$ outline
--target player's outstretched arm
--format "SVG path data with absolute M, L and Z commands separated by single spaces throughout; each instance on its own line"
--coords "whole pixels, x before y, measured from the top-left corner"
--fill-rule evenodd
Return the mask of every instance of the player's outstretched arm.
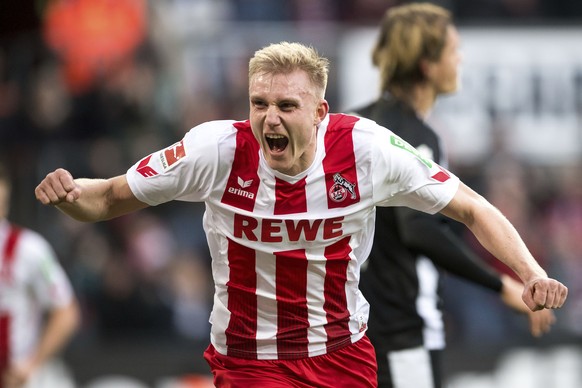
M 512 269 L 524 283 L 522 298 L 530 310 L 535 311 L 544 308 L 560 308 L 566 300 L 568 288 L 555 279 L 550 279 L 534 258 L 513 226 L 497 209 L 484 198 L 462 183 L 460 183 L 460 187 L 452 200 L 440 213 L 465 224 L 488 251 Z
M 36 198 L 44 205 L 53 205 L 66 214 L 77 220 L 90 222 L 110 219 L 127 213 L 147 207 L 148 205 L 138 200 L 133 194 L 124 175 L 108 179 L 74 179 L 68 171 L 60 168 L 48 174 L 35 189 Z

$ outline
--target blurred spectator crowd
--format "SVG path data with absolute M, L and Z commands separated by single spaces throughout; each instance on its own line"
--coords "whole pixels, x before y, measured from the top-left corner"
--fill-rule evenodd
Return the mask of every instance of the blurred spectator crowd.
M 121 174 L 144 155 L 178 141 L 188 129 L 204 121 L 223 118 L 244 119 L 247 113 L 247 61 L 252 52 L 271 41 L 295 39 L 310 42 L 333 60 L 328 100 L 336 111 L 347 107 L 337 107 L 339 82 L 333 61 L 340 55 L 336 47 L 343 29 L 362 25 L 374 26 L 388 6 L 403 3 L 395 0 L 153 0 L 149 2 L 134 0 L 97 0 L 53 1 L 0 4 L 0 157 L 12 168 L 15 191 L 11 219 L 42 232 L 55 247 L 73 283 L 83 307 L 84 326 L 80 336 L 85 339 L 146 336 L 207 339 L 212 291 L 209 259 L 202 227 L 203 204 L 171 203 L 107 222 L 84 224 L 72 221 L 53 209 L 42 207 L 34 200 L 34 188 L 47 172 L 62 166 L 78 177 L 107 177 Z M 517 227 L 536 256 L 551 273 L 570 287 L 570 298 L 565 309 L 559 312 L 559 331 L 582 337 L 582 171 L 580 164 L 554 166 L 532 166 L 504 151 L 501 143 L 486 164 L 453 165 L 454 171 L 501 209 Z M 582 2 L 575 0 L 445 0 L 436 2 L 452 10 L 460 24 L 571 21 L 582 19 Z M 501 341 L 518 332 L 527 333 L 526 325 L 505 325 L 507 313 L 491 299 L 489 308 L 455 300 L 461 293 L 455 292 L 446 302 L 451 304 L 451 327 L 467 340 L 490 336 Z

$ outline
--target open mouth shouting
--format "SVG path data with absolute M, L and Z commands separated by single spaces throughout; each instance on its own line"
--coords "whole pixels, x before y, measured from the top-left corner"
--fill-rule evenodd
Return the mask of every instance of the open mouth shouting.
M 286 148 L 289 142 L 289 140 L 286 136 L 278 134 L 265 134 L 265 138 L 269 148 L 271 152 L 276 153 L 282 153 Z

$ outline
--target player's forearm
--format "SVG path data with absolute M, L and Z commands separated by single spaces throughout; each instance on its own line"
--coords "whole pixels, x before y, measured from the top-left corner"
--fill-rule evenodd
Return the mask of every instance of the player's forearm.
M 145 203 L 141 202 L 134 196 L 124 175 L 108 179 L 74 179 L 68 170 L 60 168 L 48 174 L 39 184 L 35 190 L 36 197 L 42 204 L 54 206 L 66 214 L 78 220 L 90 222 L 110 219 L 147 206 Z
M 520 278 L 525 284 L 534 278 L 547 277 L 546 273 L 536 261 L 514 227 L 497 209 L 487 202 L 484 206 L 478 207 L 471 218 L 472 221 L 467 224 L 469 228 L 483 246 L 492 254 L 501 261 L 510 267 Z
M 35 369 L 60 352 L 72 337 L 80 325 L 80 314 L 78 304 L 73 300 L 69 305 L 55 310 L 51 312 L 48 318 L 46 326 L 35 352 L 30 361 L 32 367 Z
M 502 284 L 501 294 L 501 298 L 504 304 L 516 311 L 522 313 L 527 313 L 531 312 L 522 300 L 523 284 L 509 276 L 510 275 L 503 274 L 501 276 Z
M 109 180 L 80 178 L 75 180 L 75 184 L 81 189 L 79 198 L 72 202 L 64 201 L 56 205 L 59 210 L 73 218 L 80 221 L 91 222 L 108 219 L 108 199 L 111 188 L 111 184 Z
M 484 198 L 465 185 L 460 183 L 458 191 L 448 205 L 442 210 L 443 214 L 465 224 L 488 251 L 498 259 L 510 267 L 525 284 L 536 278 L 547 278 L 547 274 L 539 265 L 531 254 L 515 228 L 505 217 L 502 213 Z

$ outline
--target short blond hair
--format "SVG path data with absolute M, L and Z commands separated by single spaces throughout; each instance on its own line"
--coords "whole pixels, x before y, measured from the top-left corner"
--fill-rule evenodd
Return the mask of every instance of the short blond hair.
M 329 64 L 329 60 L 318 53 L 313 47 L 304 45 L 299 43 L 283 42 L 267 46 L 255 52 L 249 63 L 249 80 L 254 76 L 258 74 L 287 74 L 297 70 L 305 71 L 313 85 L 319 90 L 321 99 L 325 94 L 328 80 Z
M 412 3 L 391 8 L 387 10 L 381 23 L 379 35 L 372 54 L 372 62 L 380 70 L 381 86 L 381 91 L 390 91 L 394 88 L 408 89 L 415 84 L 425 79 L 420 67 L 421 60 L 439 61 L 446 43 L 448 27 L 453 23 L 451 13 L 447 10 L 437 5 L 426 3 Z

